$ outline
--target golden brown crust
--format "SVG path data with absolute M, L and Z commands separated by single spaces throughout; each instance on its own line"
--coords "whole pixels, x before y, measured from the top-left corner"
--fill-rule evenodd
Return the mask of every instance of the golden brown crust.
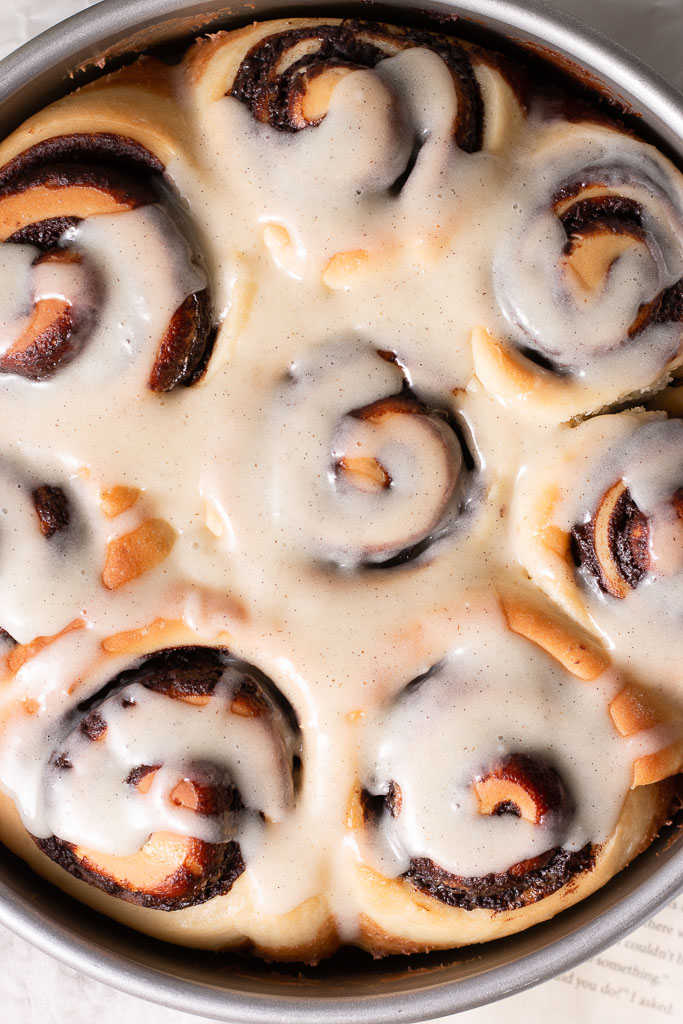
M 680 737 L 667 746 L 647 755 L 643 755 L 634 762 L 632 788 L 646 786 L 670 779 L 683 770 L 683 736 Z
M 669 704 L 652 692 L 646 691 L 641 687 L 629 682 L 610 703 L 609 710 L 611 716 L 617 729 L 622 736 L 629 737 L 640 731 L 652 728 L 673 718 L 673 709 Z
M 114 518 L 123 513 L 133 506 L 140 496 L 141 491 L 137 488 L 124 485 L 117 485 L 103 491 L 101 495 L 101 504 L 102 510 L 107 518 Z
M 179 945 L 205 949 L 240 950 L 247 949 L 274 961 L 298 961 L 314 963 L 334 950 L 338 944 L 338 937 L 325 900 L 316 896 L 285 915 L 272 915 L 253 904 L 246 872 L 235 881 L 229 893 L 199 905 L 170 913 L 127 903 L 72 876 L 39 850 L 24 828 L 12 801 L 0 793 L 0 826 L 5 844 L 43 878 L 92 908 L 144 934 Z

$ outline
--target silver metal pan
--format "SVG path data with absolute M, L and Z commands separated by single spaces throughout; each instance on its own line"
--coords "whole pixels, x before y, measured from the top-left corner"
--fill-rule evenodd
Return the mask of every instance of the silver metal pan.
M 176 948 L 130 931 L 88 909 L 41 880 L 0 846 L 0 921 L 37 946 L 72 967 L 135 995 L 177 1008 L 237 1024 L 305 1024 L 352 1021 L 356 1024 L 393 1024 L 438 1017 L 507 996 L 567 970 L 621 938 L 683 889 L 683 836 L 661 836 L 650 849 L 598 893 L 552 920 L 514 937 L 458 951 L 375 961 L 356 951 L 344 951 L 316 969 L 267 965 L 245 958 Z M 228 5 L 217 0 L 106 0 L 43 34 L 0 62 L 0 134 L 4 135 L 37 109 L 98 73 L 94 63 L 103 53 L 111 58 L 149 46 L 181 39 L 209 24 L 228 27 L 285 13 L 339 13 L 341 5 L 325 0 L 304 0 L 296 8 L 282 0 L 251 0 Z M 639 116 L 639 121 L 683 166 L 683 96 L 650 68 L 610 40 L 534 0 L 415 0 L 413 5 L 438 16 L 463 16 L 453 32 L 468 35 L 491 31 L 529 46 L 544 55 L 564 62 Z M 411 4 L 397 0 L 382 12 L 386 20 Z M 377 17 L 377 8 L 360 8 L 367 16 Z

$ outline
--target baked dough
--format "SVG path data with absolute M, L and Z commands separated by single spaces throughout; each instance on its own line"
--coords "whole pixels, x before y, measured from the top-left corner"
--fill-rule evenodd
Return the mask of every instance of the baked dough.
M 675 384 L 683 364 L 683 177 L 662 154 L 589 105 L 495 52 L 427 31 L 334 19 L 295 19 L 263 23 L 198 39 L 174 66 L 146 56 L 50 105 L 0 144 L 0 257 L 5 285 L 0 304 L 0 836 L 37 871 L 90 906 L 149 935 L 192 947 L 248 950 L 271 959 L 315 962 L 349 942 L 382 956 L 494 940 L 548 918 L 600 887 L 652 841 L 670 813 L 683 756 L 680 630 L 683 559 L 683 436 Z

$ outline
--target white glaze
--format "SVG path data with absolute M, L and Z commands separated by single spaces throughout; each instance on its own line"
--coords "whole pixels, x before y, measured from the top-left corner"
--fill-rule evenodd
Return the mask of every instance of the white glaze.
M 592 686 L 578 680 L 527 640 L 509 633 L 501 611 L 494 606 L 460 613 L 457 645 L 418 688 L 409 687 L 372 723 L 363 779 L 372 793 L 386 793 L 390 780 L 398 783 L 403 798 L 396 818 L 386 815 L 372 855 L 378 867 L 390 876 L 407 870 L 412 857 L 426 857 L 453 874 L 472 878 L 490 872 L 505 872 L 510 866 L 559 846 L 576 852 L 587 843 L 603 843 L 612 832 L 613 810 L 630 784 L 633 759 L 660 746 L 663 732 L 654 730 L 626 741 L 618 735 L 605 709 L 623 684 L 607 672 Z M 575 813 L 568 805 L 538 825 L 511 815 L 481 815 L 473 784 L 510 756 L 521 752 L 558 771 L 570 800 L 577 800 Z
M 265 828 L 246 820 L 236 823 L 254 903 L 280 914 L 324 890 L 345 935 L 355 934 L 357 908 L 348 904 L 348 872 L 365 847 L 345 846 L 349 797 L 362 775 L 401 777 L 407 808 L 384 869 L 396 875 L 410 855 L 428 855 L 461 874 L 486 874 L 545 849 L 549 836 L 513 819 L 479 820 L 465 791 L 473 772 L 497 752 L 530 742 L 551 751 L 567 769 L 577 810 L 565 842 L 572 848 L 610 836 L 629 786 L 631 760 L 663 737 L 623 741 L 613 728 L 606 706 L 620 683 L 612 675 L 593 686 L 576 682 L 528 642 L 509 634 L 499 617 L 486 633 L 491 669 L 458 636 L 467 597 L 521 577 L 510 539 L 508 508 L 516 479 L 545 451 L 563 449 L 565 428 L 531 426 L 491 399 L 473 376 L 469 337 L 477 323 L 514 333 L 498 305 L 504 267 L 517 276 L 522 299 L 546 300 L 547 279 L 520 265 L 519 233 L 539 241 L 541 268 L 553 264 L 557 231 L 529 235 L 529 220 L 561 177 L 575 174 L 590 157 L 547 154 L 546 124 L 519 115 L 519 135 L 504 153 L 458 151 L 450 135 L 457 102 L 449 74 L 434 53 L 415 49 L 342 79 L 321 126 L 290 136 L 256 123 L 243 105 L 230 97 L 199 106 L 191 88 L 186 99 L 195 132 L 189 141 L 200 175 L 178 155 L 167 168 L 198 229 L 216 311 L 225 319 L 206 378 L 192 388 L 156 395 L 145 386 L 160 336 L 182 298 L 205 282 L 168 215 L 156 207 L 89 220 L 71 232 L 71 242 L 97 266 L 107 287 L 98 327 L 77 359 L 41 385 L 2 375 L 0 449 L 16 474 L 65 487 L 77 512 L 77 531 L 45 541 L 26 495 L 6 473 L 10 529 L 0 529 L 0 622 L 22 643 L 84 618 L 87 629 L 66 634 L 8 678 L 0 780 L 38 836 L 51 832 L 109 853 L 129 851 L 161 826 L 199 835 L 204 827 L 152 800 L 148 815 L 120 787 L 127 766 L 158 759 L 181 771 L 184 733 L 193 752 L 234 742 L 204 710 L 168 706 L 159 714 L 157 696 L 146 694 L 141 732 L 118 711 L 111 739 L 90 749 L 76 783 L 54 783 L 49 813 L 42 788 L 45 763 L 64 728 L 63 714 L 127 664 L 125 657 L 101 659 L 102 639 L 164 619 L 184 619 L 201 643 L 225 645 L 266 672 L 296 710 L 301 728 L 303 776 L 293 807 L 276 798 L 268 745 L 247 737 L 249 773 L 256 772 L 253 806 L 277 806 Z M 449 472 L 441 455 L 411 439 L 407 455 L 393 437 L 381 451 L 396 487 L 385 496 L 342 493 L 330 470 L 347 442 L 350 412 L 399 391 L 405 378 L 425 405 L 460 417 L 476 467 L 467 474 L 451 438 Z M 100 584 L 106 544 L 150 517 L 164 517 L 177 533 L 172 551 L 159 567 L 112 593 Z M 627 293 L 629 310 L 681 268 L 680 238 L 669 228 L 654 270 L 649 265 L 633 293 L 628 278 L 643 268 L 629 258 L 616 267 L 600 315 L 604 336 L 623 327 L 617 307 Z M 438 703 L 439 731 L 433 735 L 398 696 L 408 681 L 440 660 L 469 673 L 459 703 Z M 590 344 L 581 351 L 581 368 L 610 399 L 631 388 L 634 366 L 647 387 L 669 357 L 655 346 L 634 358 L 616 379 L 593 364 Z M 649 146 L 597 129 L 605 160 L 654 167 L 674 196 L 682 188 L 676 171 Z M 400 569 L 368 571 L 359 565 L 379 543 L 393 553 L 427 530 L 439 538 L 418 561 Z M 23 247 L 4 245 L 0 252 L 18 275 L 0 313 L 10 327 L 23 307 L 27 273 Z M 119 484 L 140 488 L 143 497 L 123 516 L 108 521 L 99 506 L 101 491 Z M 324 276 L 332 258 L 344 251 L 363 255 L 349 274 L 331 282 Z M 464 480 L 469 506 L 434 515 L 444 493 Z M 416 166 L 398 197 L 387 191 L 404 168 L 417 136 L 423 143 Z M 454 776 L 424 752 L 434 747 L 460 750 Z M 423 624 L 442 616 L 448 625 L 425 646 L 420 640 Z M 111 753 L 112 764 L 90 788 L 88 764 Z M 453 787 L 464 792 L 457 816 L 442 818 Z M 512 705 L 501 725 L 486 721 L 491 708 Z M 555 341 L 577 328 L 561 317 L 554 321 Z M 99 807 L 109 806 L 115 827 L 103 831 Z M 413 738 L 404 761 L 401 733 L 411 726 Z M 437 699 L 445 668 L 424 693 Z M 29 695 L 40 710 L 28 715 L 20 702 Z M 376 353 L 394 351 L 405 372 Z M 570 141 L 588 130 L 563 125 Z

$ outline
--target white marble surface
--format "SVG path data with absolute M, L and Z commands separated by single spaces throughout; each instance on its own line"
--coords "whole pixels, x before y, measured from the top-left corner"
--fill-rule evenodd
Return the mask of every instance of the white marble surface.
M 622 943 L 567 975 L 497 1004 L 451 1018 L 452 1024 L 523 1024 L 552 1018 L 553 1024 L 613 1024 L 653 1024 L 657 1021 L 683 1019 L 683 900 L 668 908 Z M 209 1020 L 153 1005 L 113 990 L 56 962 L 0 925 L 0 1024 L 161 1024 L 197 1024 Z M 554 0 L 552 5 L 571 11 L 633 50 L 683 88 L 683 0 Z M 0 57 L 51 25 L 92 4 L 86 0 L 6 0 L 0 9 Z

